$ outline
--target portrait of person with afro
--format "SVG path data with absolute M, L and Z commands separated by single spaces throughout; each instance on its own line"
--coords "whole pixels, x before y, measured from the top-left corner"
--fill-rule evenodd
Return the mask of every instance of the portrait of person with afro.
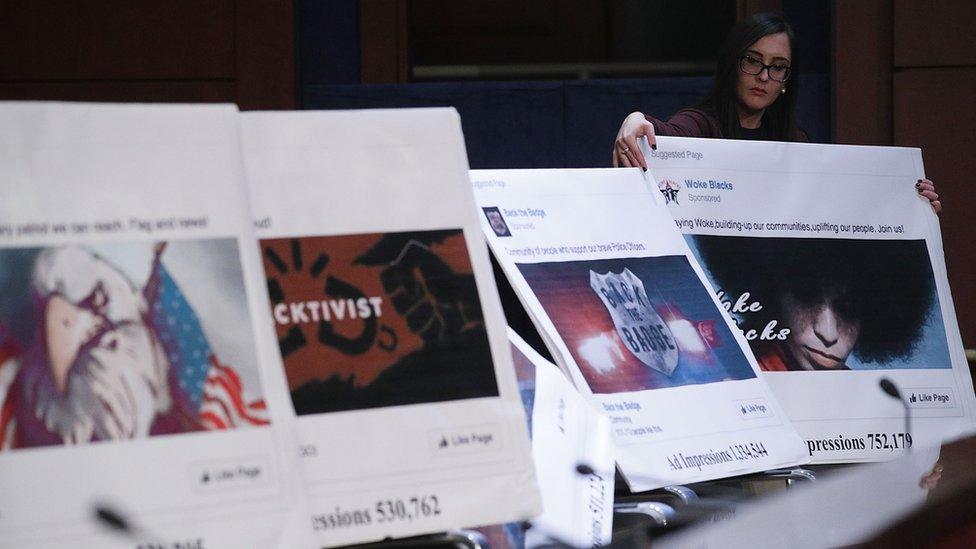
M 815 370 L 838 371 L 851 369 L 849 360 L 853 355 L 863 368 L 885 369 L 890 361 L 911 359 L 922 339 L 926 324 L 937 305 L 935 282 L 924 240 L 861 240 L 695 236 L 692 243 L 704 268 L 709 272 L 716 290 L 724 293 L 723 300 L 749 341 L 763 371 Z

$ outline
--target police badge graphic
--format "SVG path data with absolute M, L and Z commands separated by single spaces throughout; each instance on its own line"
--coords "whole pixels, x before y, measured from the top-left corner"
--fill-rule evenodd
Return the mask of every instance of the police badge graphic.
M 655 311 L 648 298 L 642 281 L 626 267 L 619 274 L 609 271 L 602 275 L 590 270 L 590 287 L 597 293 L 609 312 L 618 334 L 630 352 L 643 364 L 670 377 L 678 365 L 679 357 L 677 347 L 673 334 L 661 316 Z

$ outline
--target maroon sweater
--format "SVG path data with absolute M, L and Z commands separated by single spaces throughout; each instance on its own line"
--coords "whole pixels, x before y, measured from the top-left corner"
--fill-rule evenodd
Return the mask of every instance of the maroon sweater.
M 665 122 L 645 114 L 645 118 L 654 125 L 655 135 L 668 136 L 710 138 L 723 138 L 723 136 L 716 117 L 700 109 L 692 107 L 680 110 Z M 758 140 L 770 140 L 771 138 L 762 126 L 756 129 L 742 128 L 743 139 Z M 806 142 L 809 140 L 805 132 L 799 129 L 796 141 Z

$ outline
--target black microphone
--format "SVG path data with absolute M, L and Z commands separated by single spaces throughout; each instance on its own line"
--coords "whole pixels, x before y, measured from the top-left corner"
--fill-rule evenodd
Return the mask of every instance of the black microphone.
M 126 537 L 140 544 L 146 543 L 157 544 L 162 544 L 161 539 L 145 530 L 138 527 L 130 521 L 121 513 L 107 505 L 100 503 L 94 505 L 94 513 L 96 520 L 100 523 Z
M 886 378 L 882 378 L 879 383 L 880 387 L 885 393 L 894 398 L 901 400 L 902 398 L 901 394 L 899 390 L 895 384 L 890 379 Z
M 911 412 L 908 403 L 904 398 L 895 383 L 888 378 L 886 377 L 880 379 L 879 383 L 880 387 L 884 393 L 900 402 L 904 408 L 904 426 L 906 438 L 911 438 Z M 910 450 L 911 446 L 909 442 L 906 446 Z
M 122 533 L 130 533 L 132 529 L 127 520 L 115 511 L 103 505 L 97 505 L 95 508 L 95 513 L 97 520 L 111 529 L 116 530 Z
M 586 476 L 594 474 L 595 470 L 589 465 L 581 462 L 576 467 L 576 472 L 582 476 Z

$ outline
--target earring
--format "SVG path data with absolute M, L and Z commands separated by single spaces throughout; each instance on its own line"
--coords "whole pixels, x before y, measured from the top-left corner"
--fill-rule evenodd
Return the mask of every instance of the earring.
M 781 94 L 785 94 L 786 93 L 786 89 L 785 87 L 781 89 Z

